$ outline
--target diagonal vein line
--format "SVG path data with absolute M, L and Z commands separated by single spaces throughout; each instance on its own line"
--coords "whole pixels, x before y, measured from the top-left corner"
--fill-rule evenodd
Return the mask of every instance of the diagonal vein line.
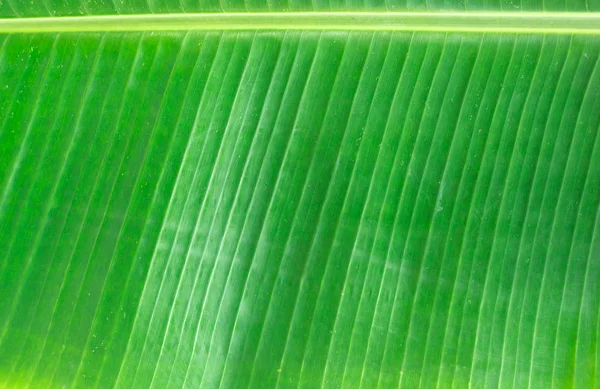
M 561 34 L 581 34 L 600 35 L 600 12 L 567 12 L 563 13 L 543 12 L 261 12 L 247 13 L 202 13 L 111 15 L 64 17 L 6 18 L 0 20 L 0 33 L 86 32 L 99 31 L 161 31 L 216 30 L 334 30 L 366 31 L 408 31 L 453 32 L 510 33 Z

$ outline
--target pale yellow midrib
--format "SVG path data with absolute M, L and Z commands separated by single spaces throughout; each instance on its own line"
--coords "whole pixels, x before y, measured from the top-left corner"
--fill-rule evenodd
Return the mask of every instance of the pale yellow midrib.
M 88 32 L 115 31 L 176 31 L 199 30 L 211 31 L 222 30 L 319 30 L 362 31 L 416 31 L 449 32 L 512 33 L 556 34 L 600 34 L 600 13 L 500 12 L 284 12 L 260 13 L 209 13 L 121 15 L 0 19 L 0 33 Z

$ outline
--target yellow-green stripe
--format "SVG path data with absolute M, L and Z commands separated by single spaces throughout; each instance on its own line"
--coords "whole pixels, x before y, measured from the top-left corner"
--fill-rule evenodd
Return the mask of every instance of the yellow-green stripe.
M 67 17 L 51 17 L 0 19 L 0 33 L 90 32 L 97 31 L 149 31 L 224 30 L 340 30 L 363 31 L 410 31 L 455 32 L 522 33 L 549 34 L 600 34 L 600 13 L 500 12 L 284 12 L 260 13 L 207 13 L 118 15 Z

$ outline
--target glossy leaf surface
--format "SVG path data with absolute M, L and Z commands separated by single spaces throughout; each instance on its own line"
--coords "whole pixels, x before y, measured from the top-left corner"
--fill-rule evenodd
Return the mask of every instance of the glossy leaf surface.
M 597 36 L 363 32 L 149 32 L 141 33 L 81 33 L 0 35 L 0 387 L 63 388 L 447 388 L 593 388 L 598 386 L 600 279 L 600 41 Z M 80 13 L 83 6 L 89 13 L 212 10 L 215 4 L 125 3 L 114 4 L 47 1 L 45 7 L 15 0 L 2 3 L 2 16 Z M 266 9 L 264 4 L 220 4 L 220 9 Z M 545 5 L 547 9 L 581 9 L 580 3 Z M 351 5 L 313 5 L 317 8 L 343 8 Z M 439 9 L 443 4 L 414 4 Z M 270 3 L 270 9 L 293 7 Z
M 164 13 L 217 12 L 301 11 L 472 11 L 540 11 L 563 12 L 600 12 L 600 0 L 426 0 L 262 0 L 37 0 L 3 0 L 0 4 L 0 17 L 16 17 L 129 14 Z

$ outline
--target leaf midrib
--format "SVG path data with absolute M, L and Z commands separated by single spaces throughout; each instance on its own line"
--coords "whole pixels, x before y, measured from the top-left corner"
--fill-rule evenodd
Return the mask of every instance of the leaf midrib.
M 145 31 L 232 30 L 320 30 L 360 31 L 415 31 L 448 32 L 512 33 L 557 34 L 581 34 L 596 35 L 600 34 L 600 13 L 516 12 L 248 12 L 244 13 L 199 13 L 115 15 L 65 17 L 48 17 L 0 19 L 0 33 L 92 32 L 113 31 Z

